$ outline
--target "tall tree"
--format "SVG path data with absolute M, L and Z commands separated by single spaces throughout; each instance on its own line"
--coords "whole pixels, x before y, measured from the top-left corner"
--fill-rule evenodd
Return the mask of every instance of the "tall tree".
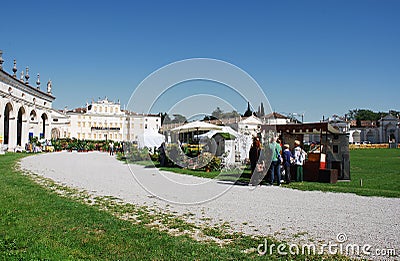
M 260 114 L 261 112 L 260 117 L 266 116 L 265 115 L 264 106 L 262 102 L 261 103 L 260 108 L 261 106 L 260 110 Z
M 168 114 L 166 112 L 164 113 L 160 113 L 161 117 L 161 124 L 164 125 L 162 124 L 167 124 L 171 123 L 171 120 Z
M 212 112 L 211 116 L 217 119 L 219 119 L 223 117 L 223 111 L 218 107 Z
M 247 110 L 245 112 L 243 116 L 246 117 L 248 117 L 252 115 L 253 114 L 252 111 L 250 107 L 250 103 L 248 102 Z
M 174 118 L 171 122 L 172 123 L 183 123 L 187 122 L 187 121 L 186 117 L 180 114 L 173 114 Z

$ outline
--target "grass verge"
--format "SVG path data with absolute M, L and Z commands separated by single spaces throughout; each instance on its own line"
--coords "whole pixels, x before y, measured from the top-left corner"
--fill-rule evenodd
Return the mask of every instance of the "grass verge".
M 351 181 L 347 182 L 339 182 L 335 184 L 318 183 L 314 182 L 291 183 L 289 187 L 302 190 L 315 190 L 337 192 L 354 193 L 359 195 L 368 196 L 395 197 L 400 197 L 400 149 L 361 149 L 359 150 L 351 150 L 350 153 L 351 168 L 350 166 Z
M 0 240 L 0 259 L 34 259 L 63 260 L 67 259 L 138 260 L 195 260 L 267 259 L 276 260 L 298 259 L 303 260 L 327 260 L 347 259 L 344 257 L 315 255 L 281 256 L 275 252 L 271 255 L 259 257 L 254 248 L 264 242 L 264 238 L 248 236 L 236 233 L 228 233 L 222 227 L 200 228 L 167 214 L 158 214 L 152 213 L 146 208 L 120 202 L 116 198 L 102 197 L 94 197 L 89 194 L 56 184 L 43 178 L 24 175 L 13 167 L 24 154 L 7 154 L 0 157 Z M 217 244 L 215 240 L 198 242 L 183 232 L 196 228 L 204 235 L 225 240 L 225 244 Z M 167 232 L 172 229 L 183 233 L 173 236 Z M 280 244 L 268 238 L 269 244 Z

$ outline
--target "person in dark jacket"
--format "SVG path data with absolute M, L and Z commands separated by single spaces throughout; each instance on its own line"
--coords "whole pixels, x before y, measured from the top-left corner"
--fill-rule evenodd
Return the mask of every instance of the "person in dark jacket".
M 289 144 L 284 144 L 284 150 L 282 154 L 283 158 L 283 165 L 285 172 L 285 179 L 287 184 L 290 184 L 291 178 L 290 168 L 292 160 L 293 160 L 293 156 L 290 150 L 289 149 Z
M 258 138 L 254 136 L 253 141 L 249 153 L 250 164 L 251 168 L 251 172 L 253 175 L 254 170 L 255 170 L 258 159 L 260 155 L 261 148 L 261 144 Z

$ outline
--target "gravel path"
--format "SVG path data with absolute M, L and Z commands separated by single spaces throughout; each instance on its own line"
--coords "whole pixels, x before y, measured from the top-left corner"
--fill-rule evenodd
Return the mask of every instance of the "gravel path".
M 278 239 L 300 244 L 312 242 L 327 243 L 337 243 L 337 234 L 345 234 L 347 240 L 343 244 L 371 245 L 373 254 L 378 249 L 396 248 L 396 259 L 400 258 L 400 198 L 361 197 L 353 194 L 337 193 L 327 193 L 315 191 L 300 191 L 279 187 L 259 186 L 254 189 L 247 186 L 233 186 L 213 180 L 165 172 L 158 172 L 157 169 L 134 165 L 127 165 L 104 153 L 96 152 L 91 153 L 61 152 L 60 153 L 42 154 L 22 159 L 20 167 L 70 186 L 84 189 L 99 195 L 115 196 L 128 202 L 140 205 L 157 206 L 162 209 L 177 213 L 181 215 L 190 213 L 195 222 L 200 223 L 206 220 L 216 223 L 229 222 L 234 230 L 250 234 L 271 235 Z M 186 203 L 203 202 L 196 204 Z M 164 199 L 160 200 L 155 195 Z M 259 242 L 255 242 L 255 248 Z M 176 204 L 170 201 L 181 203 Z

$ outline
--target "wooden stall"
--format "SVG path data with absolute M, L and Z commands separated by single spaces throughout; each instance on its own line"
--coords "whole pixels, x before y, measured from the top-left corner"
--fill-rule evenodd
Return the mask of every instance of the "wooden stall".
M 349 145 L 349 138 L 346 133 L 342 133 L 326 122 L 320 122 L 316 123 L 290 124 L 276 125 L 276 131 L 283 143 L 288 143 L 293 150 L 295 140 L 299 140 L 304 149 L 304 135 L 311 135 L 319 137 L 319 141 L 315 143 L 311 143 L 315 146 L 307 150 L 307 158 L 304 165 L 304 180 L 307 181 L 324 182 L 335 183 L 339 180 L 350 180 L 350 168 Z M 260 130 L 270 130 L 271 126 L 267 125 L 263 125 Z

